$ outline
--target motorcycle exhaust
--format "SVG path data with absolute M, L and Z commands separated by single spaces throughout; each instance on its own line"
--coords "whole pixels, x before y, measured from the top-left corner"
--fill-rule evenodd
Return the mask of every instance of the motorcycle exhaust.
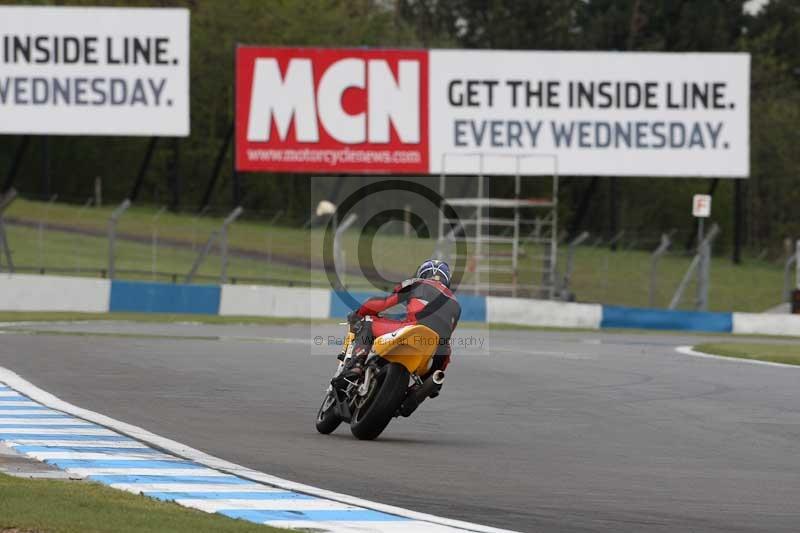
M 422 386 L 417 390 L 415 395 L 419 404 L 429 397 L 435 397 L 439 392 L 443 384 L 445 376 L 444 372 L 440 370 L 437 370 L 423 382 Z
M 439 393 L 444 382 L 445 375 L 442 370 L 437 370 L 425 380 L 418 390 L 408 396 L 400 408 L 400 414 L 405 417 L 410 416 L 418 407 L 422 402 L 428 398 L 435 398 Z

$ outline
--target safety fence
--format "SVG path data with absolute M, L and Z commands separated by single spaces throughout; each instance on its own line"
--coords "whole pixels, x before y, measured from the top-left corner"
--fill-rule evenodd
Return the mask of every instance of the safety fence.
M 326 289 L 236 285 L 203 285 L 94 279 L 16 274 L 2 274 L 0 278 L 0 311 L 143 312 L 205 314 L 229 316 L 285 317 L 303 319 L 343 319 L 351 309 L 347 302 L 360 301 L 376 293 L 366 292 L 344 293 Z M 663 310 L 499 297 L 463 295 L 458 297 L 462 307 L 462 321 L 541 327 L 593 329 L 624 328 L 718 332 L 751 334 L 800 336 L 800 315 L 701 312 Z
M 435 234 L 418 236 L 415 228 L 395 219 L 371 234 L 359 226 L 370 214 L 359 214 L 357 223 L 348 229 L 346 218 L 340 221 L 334 242 L 335 269 L 325 267 L 325 217 L 310 216 L 306 221 L 290 218 L 283 211 L 267 212 L 213 209 L 176 213 L 160 208 L 122 203 L 112 207 L 32 201 L 7 197 L 0 202 L 0 272 L 150 281 L 154 282 L 264 285 L 290 287 L 345 288 L 352 290 L 386 289 L 413 273 L 418 264 L 429 257 L 443 255 Z M 741 264 L 733 264 L 724 252 L 725 229 L 708 247 L 697 246 L 696 234 L 673 232 L 658 235 L 644 228 L 639 231 L 621 231 L 612 237 L 585 231 L 576 236 L 560 235 L 555 265 L 555 299 L 631 307 L 695 310 L 762 312 L 789 301 L 791 291 L 796 285 L 797 248 L 790 241 L 779 251 L 743 250 Z M 499 241 L 479 252 L 469 247 L 451 263 L 461 275 L 461 294 L 477 292 L 470 289 L 484 266 L 473 259 L 482 255 L 498 260 L 518 257 L 517 278 L 520 287 L 533 285 L 542 275 L 533 266 L 541 263 L 540 245 L 522 243 L 514 253 L 513 246 Z M 548 296 L 523 290 L 505 291 L 513 275 L 496 272 L 480 277 L 483 295 L 534 298 Z M 406 214 L 417 213 L 414 205 Z M 364 264 L 364 251 L 370 259 Z

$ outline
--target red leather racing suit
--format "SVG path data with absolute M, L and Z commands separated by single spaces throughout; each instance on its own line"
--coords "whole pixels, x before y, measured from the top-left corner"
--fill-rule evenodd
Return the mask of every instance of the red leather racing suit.
M 383 298 L 375 297 L 366 300 L 356 312 L 359 317 L 372 316 L 371 327 L 362 328 L 355 351 L 358 355 L 360 347 L 368 350 L 375 338 L 397 330 L 407 325 L 420 324 L 427 326 L 439 335 L 440 340 L 431 371 L 440 369 L 444 370 L 449 363 L 451 353 L 450 346 L 450 338 L 460 319 L 461 308 L 453 293 L 442 283 L 429 279 L 412 278 L 398 285 L 391 294 Z M 406 316 L 401 320 L 379 317 L 378 314 L 400 304 L 406 304 Z M 371 323 L 365 321 L 365 326 Z

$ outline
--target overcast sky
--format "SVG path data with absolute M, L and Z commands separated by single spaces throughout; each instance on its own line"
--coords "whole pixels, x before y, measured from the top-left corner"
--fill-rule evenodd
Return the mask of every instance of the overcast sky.
M 769 2 L 769 0 L 749 0 L 744 7 L 745 12 L 749 14 L 754 14 L 758 12 L 761 8 Z

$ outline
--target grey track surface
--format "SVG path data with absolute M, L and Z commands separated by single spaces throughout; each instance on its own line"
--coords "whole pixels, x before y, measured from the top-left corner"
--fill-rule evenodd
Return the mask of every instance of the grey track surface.
M 488 353 L 455 356 L 442 397 L 423 405 L 412 418 L 394 421 L 378 442 L 354 441 L 345 425 L 332 436 L 317 435 L 312 424 L 324 386 L 334 367 L 335 349 L 313 347 L 312 336 L 339 334 L 336 326 L 212 326 L 102 323 L 35 327 L 79 331 L 169 334 L 179 336 L 221 336 L 222 340 L 122 338 L 95 336 L 27 335 L 7 330 L 0 337 L 0 363 L 63 399 L 166 436 L 225 459 L 292 480 L 416 510 L 523 531 L 705 532 L 798 531 L 800 518 L 800 370 L 688 357 L 674 353 L 674 346 L 702 341 L 693 336 L 464 330 L 461 335 L 487 336 Z

